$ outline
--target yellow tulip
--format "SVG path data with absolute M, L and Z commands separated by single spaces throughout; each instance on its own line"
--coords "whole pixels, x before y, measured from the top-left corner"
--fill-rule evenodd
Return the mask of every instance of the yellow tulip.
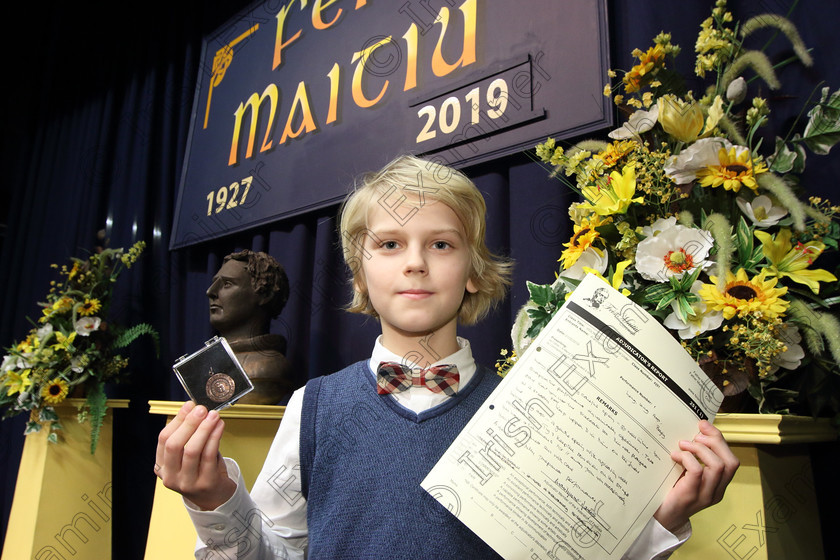
M 658 99 L 659 114 L 658 119 L 663 128 L 669 135 L 682 142 L 689 143 L 695 141 L 702 130 L 704 125 L 704 116 L 701 106 L 695 101 L 686 102 L 672 94 L 667 94 Z

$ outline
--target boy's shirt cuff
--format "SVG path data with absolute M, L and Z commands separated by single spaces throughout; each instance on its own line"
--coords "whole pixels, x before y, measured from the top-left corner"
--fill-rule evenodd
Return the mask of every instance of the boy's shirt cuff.
M 688 540 L 692 533 L 691 523 L 687 522 L 673 533 L 664 528 L 659 522 L 652 517 L 639 536 L 622 557 L 622 560 L 663 560 L 667 558 L 678 548 Z
M 182 498 L 184 503 L 198 534 L 198 538 L 203 544 L 225 543 L 225 535 L 229 533 L 232 527 L 231 520 L 235 519 L 233 515 L 235 511 L 247 511 L 252 500 L 247 490 L 238 465 L 234 459 L 224 458 L 227 474 L 237 485 L 234 493 L 229 500 L 214 510 L 203 510 L 186 498 Z

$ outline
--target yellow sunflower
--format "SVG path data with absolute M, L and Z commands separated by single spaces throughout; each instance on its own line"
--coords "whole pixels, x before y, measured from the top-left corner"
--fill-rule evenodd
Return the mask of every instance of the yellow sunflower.
M 45 402 L 51 405 L 57 404 L 63 401 L 66 397 L 69 391 L 69 387 L 67 383 L 64 379 L 57 377 L 42 387 L 41 392 L 41 396 Z
M 787 287 L 776 288 L 777 278 L 766 279 L 766 270 L 750 279 L 743 269 L 739 269 L 735 275 L 727 271 L 726 283 L 722 291 L 717 288 L 717 277 L 711 276 L 712 284 L 704 284 L 699 293 L 709 309 L 722 312 L 725 319 L 729 320 L 736 315 L 743 317 L 754 312 L 760 312 L 764 317 L 775 318 L 784 314 L 790 303 L 780 297 L 787 293 Z
M 94 299 L 90 299 L 86 297 L 84 303 L 78 308 L 78 313 L 83 316 L 90 316 L 96 313 L 101 308 L 101 304 L 99 300 L 95 298 Z
M 725 190 L 730 190 L 737 193 L 742 185 L 756 191 L 758 186 L 754 175 L 766 172 L 768 168 L 762 163 L 754 164 L 749 150 L 743 149 L 739 155 L 736 147 L 731 147 L 727 152 L 727 148 L 721 148 L 718 153 L 719 165 L 712 165 L 697 171 L 697 178 L 702 186 L 718 187 L 723 186 Z
M 565 250 L 563 251 L 559 260 L 563 264 L 563 268 L 567 269 L 575 264 L 584 251 L 591 247 L 601 255 L 601 250 L 592 245 L 600 239 L 600 234 L 594 229 L 604 223 L 596 217 L 588 219 L 583 219 L 580 224 L 574 224 L 574 232 L 569 242 L 564 244 Z

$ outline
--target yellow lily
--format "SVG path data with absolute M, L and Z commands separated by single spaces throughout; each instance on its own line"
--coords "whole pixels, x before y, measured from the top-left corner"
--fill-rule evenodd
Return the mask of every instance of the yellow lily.
M 588 267 L 584 267 L 583 270 L 588 273 L 592 273 L 609 284 L 615 289 L 620 291 L 625 296 L 629 296 L 631 293 L 629 289 L 625 288 L 620 288 L 623 282 L 623 277 L 625 269 L 632 264 L 632 260 L 625 260 L 620 262 L 616 265 L 616 269 L 609 280 L 596 270 Z
M 771 266 L 766 269 L 768 274 L 779 278 L 787 277 L 796 282 L 808 286 L 815 295 L 819 292 L 819 282 L 837 281 L 834 275 L 823 269 L 807 269 L 826 247 L 824 243 L 813 241 L 804 244 L 798 243 L 795 248 L 791 243 L 791 231 L 787 229 L 782 229 L 774 236 L 762 231 L 755 231 L 755 236 L 762 242 L 764 255 Z
M 581 189 L 587 201 L 580 204 L 578 208 L 591 210 L 601 216 L 625 213 L 632 202 L 640 203 L 644 201 L 643 197 L 633 198 L 636 189 L 635 172 L 635 167 L 631 164 L 624 167 L 620 175 L 616 170 L 611 173 L 605 185 L 590 185 Z
M 28 377 L 32 370 L 28 368 L 18 373 L 15 371 L 9 371 L 5 383 L 7 387 L 7 395 L 11 396 L 17 393 L 22 393 L 26 391 L 32 383 L 32 380 Z
M 61 332 L 57 331 L 56 334 L 57 343 L 52 345 L 52 348 L 56 350 L 68 350 L 70 345 L 73 343 L 76 337 L 77 333 L 73 332 L 69 335 L 65 335 Z

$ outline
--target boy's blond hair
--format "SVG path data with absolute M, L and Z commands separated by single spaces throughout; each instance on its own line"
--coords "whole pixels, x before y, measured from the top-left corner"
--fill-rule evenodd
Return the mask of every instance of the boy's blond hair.
M 361 259 L 366 258 L 364 244 L 366 235 L 374 235 L 368 229 L 368 214 L 375 204 L 380 204 L 402 223 L 407 223 L 415 211 L 404 212 L 406 207 L 419 208 L 430 200 L 441 202 L 453 210 L 463 226 L 466 233 L 470 256 L 470 277 L 477 291 L 472 293 L 466 291 L 459 312 L 459 323 L 466 325 L 475 324 L 503 299 L 510 284 L 512 261 L 492 254 L 485 244 L 485 220 L 486 206 L 483 196 L 471 180 L 462 173 L 450 167 L 408 155 L 403 155 L 396 158 L 379 171 L 362 176 L 353 191 L 347 198 L 341 208 L 339 230 L 344 258 L 352 273 L 353 298 L 346 310 L 378 317 L 370 301 L 362 274 Z M 398 214 L 397 208 L 403 209 L 404 215 Z

